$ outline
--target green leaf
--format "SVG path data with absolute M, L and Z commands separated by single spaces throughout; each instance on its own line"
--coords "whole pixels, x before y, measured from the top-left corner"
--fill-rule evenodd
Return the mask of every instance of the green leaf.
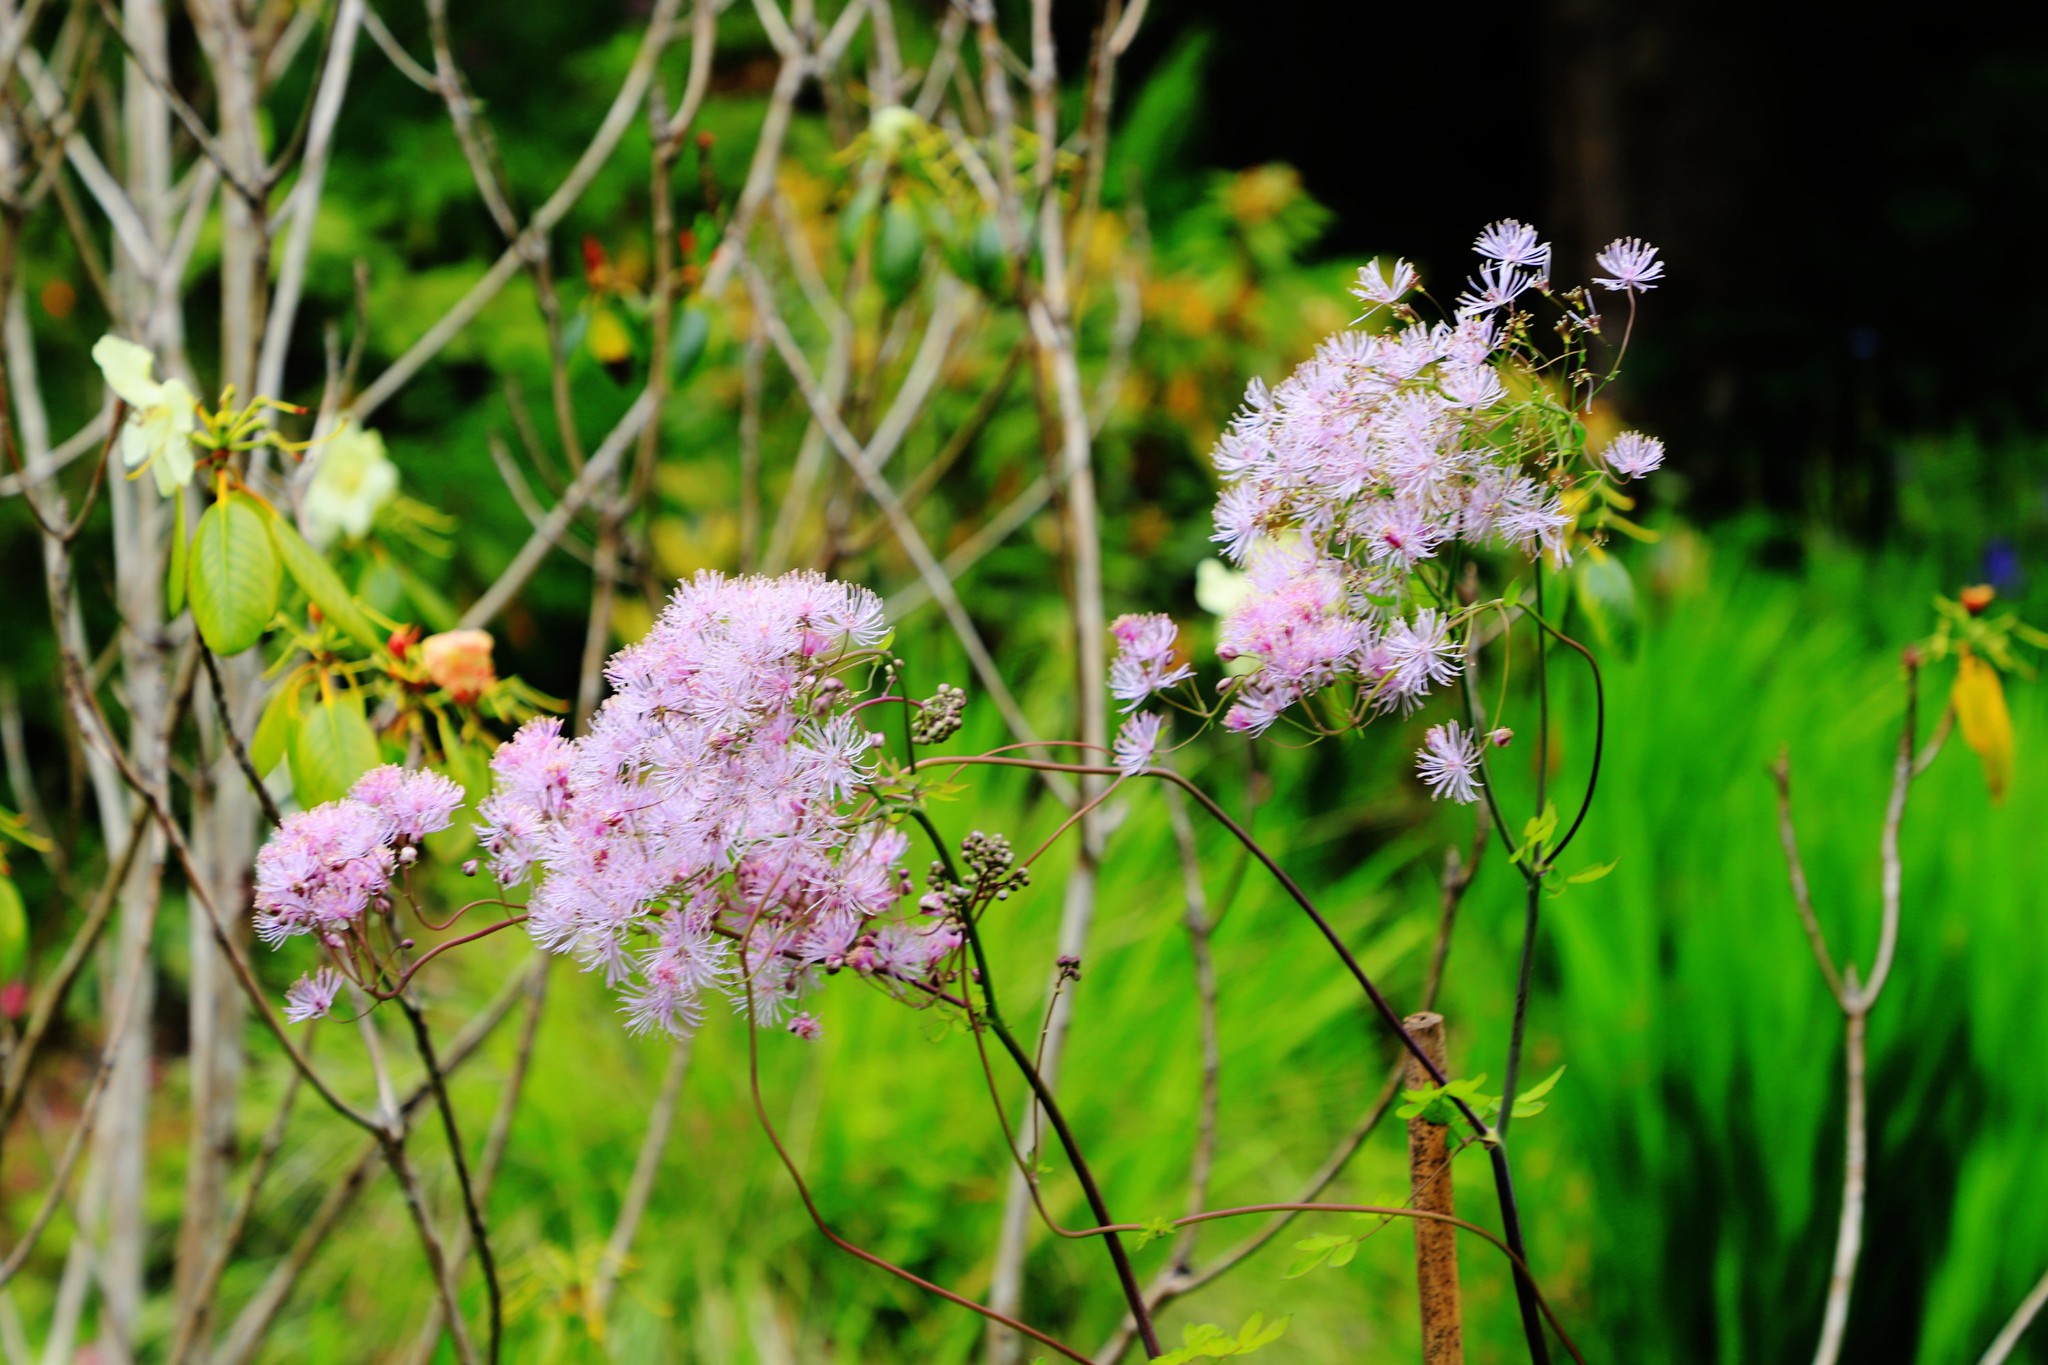
M 309 545 L 284 517 L 273 515 L 268 524 L 273 542 L 285 568 L 312 602 L 343 632 L 373 651 L 383 647 L 384 640 L 326 559 Z
M 249 746 L 250 762 L 258 773 L 266 777 L 284 760 L 297 721 L 299 685 L 294 683 L 276 689 L 265 704 Z
M 281 580 L 277 557 L 263 517 L 248 500 L 230 491 L 201 517 L 191 545 L 188 571 L 191 612 L 204 643 L 218 656 L 238 654 L 257 642 L 276 613 Z
M 1326 1262 L 1337 1249 L 1353 1239 L 1340 1234 L 1320 1234 L 1294 1242 L 1294 1250 L 1298 1253 L 1283 1273 L 1283 1278 L 1298 1278 L 1314 1270 Z
M 1580 871 L 1567 878 L 1569 884 L 1588 884 L 1602 879 L 1611 873 L 1618 864 L 1619 858 L 1606 863 L 1594 865 Z
M 0 876 L 0 985 L 11 984 L 24 978 L 27 962 L 28 926 L 24 903 L 20 891 L 11 878 Z
M 1517 1096 L 1514 1106 L 1514 1117 L 1519 1118 L 1531 1117 L 1542 1112 L 1547 1106 L 1546 1097 L 1562 1077 L 1566 1068 L 1561 1066 L 1544 1080 Z
M 184 485 L 178 485 L 174 497 L 170 532 L 171 541 L 166 590 L 167 614 L 173 619 L 183 611 L 187 592 L 188 558 L 189 541 L 186 522 L 186 494 Z
M 363 712 L 360 696 L 352 691 L 322 700 L 301 719 L 289 745 L 289 762 L 298 804 L 307 808 L 343 797 L 355 780 L 382 760 L 381 748 Z

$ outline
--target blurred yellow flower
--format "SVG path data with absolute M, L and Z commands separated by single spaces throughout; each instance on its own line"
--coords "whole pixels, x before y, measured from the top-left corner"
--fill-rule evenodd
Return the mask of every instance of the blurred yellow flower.
M 340 535 L 353 539 L 363 537 L 371 527 L 376 512 L 397 493 L 398 471 L 389 459 L 381 434 L 366 428 L 346 425 L 318 447 L 318 461 L 301 505 L 308 541 L 322 549 Z
M 131 409 L 120 439 L 123 463 L 132 470 L 150 469 L 160 494 L 170 496 L 177 488 L 190 482 L 195 467 L 191 439 L 197 420 L 195 394 L 175 376 L 159 383 L 153 375 L 154 358 L 145 346 L 108 334 L 95 343 L 91 354 L 113 392 Z

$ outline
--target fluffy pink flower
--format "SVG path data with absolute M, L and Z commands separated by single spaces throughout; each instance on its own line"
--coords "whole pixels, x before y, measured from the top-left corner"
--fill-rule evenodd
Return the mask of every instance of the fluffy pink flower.
M 497 786 L 481 808 L 480 836 L 493 872 L 505 886 L 532 881 L 527 927 L 536 944 L 605 974 L 631 1030 L 687 1034 L 703 1019 L 708 997 L 752 998 L 756 1022 L 774 1025 L 830 972 L 867 961 L 909 889 L 904 832 L 858 816 L 876 740 L 853 710 L 887 627 L 878 598 L 865 589 L 805 571 L 771 579 L 703 573 L 680 584 L 651 631 L 608 661 L 612 693 L 581 738 L 566 739 L 551 719 L 531 722 L 493 758 Z M 919 980 L 930 967 L 921 940 L 889 979 Z
M 1596 256 L 1596 266 L 1607 273 L 1607 277 L 1595 277 L 1595 283 L 1614 291 L 1644 292 L 1654 288 L 1663 275 L 1664 265 L 1656 259 L 1659 250 L 1637 238 L 1618 238 Z
M 343 985 L 343 978 L 331 967 L 324 967 L 309 976 L 303 976 L 286 990 L 284 1016 L 288 1023 L 301 1023 L 325 1017 L 330 1013 Z
M 1162 692 L 1193 676 L 1193 667 L 1176 661 L 1177 627 L 1168 615 L 1156 613 L 1144 615 L 1125 614 L 1112 623 L 1111 632 L 1118 642 L 1118 651 L 1109 668 L 1110 692 L 1130 710 L 1157 693 Z
M 350 790 L 349 797 L 374 809 L 385 822 L 388 836 L 414 844 L 430 833 L 448 828 L 465 797 L 460 785 L 442 774 L 424 770 L 408 770 L 396 765 L 385 765 L 364 774 Z
M 328 939 L 342 934 L 388 886 L 394 861 L 383 816 L 360 800 L 344 799 L 288 816 L 258 854 L 255 872 L 255 926 L 258 937 L 273 945 L 288 937 L 312 933 Z
M 1419 775 L 1429 788 L 1432 799 L 1449 799 L 1462 804 L 1476 802 L 1481 784 L 1481 749 L 1471 734 L 1454 721 L 1431 727 L 1426 733 L 1424 748 L 1417 751 Z
M 1664 445 L 1662 441 L 1630 430 L 1615 437 L 1603 453 L 1602 458 L 1613 471 L 1625 479 L 1633 479 L 1652 472 L 1662 465 L 1664 457 Z
M 1157 713 L 1141 713 L 1128 718 L 1119 729 L 1113 748 L 1115 765 L 1127 776 L 1134 776 L 1152 764 L 1160 742 L 1164 721 Z

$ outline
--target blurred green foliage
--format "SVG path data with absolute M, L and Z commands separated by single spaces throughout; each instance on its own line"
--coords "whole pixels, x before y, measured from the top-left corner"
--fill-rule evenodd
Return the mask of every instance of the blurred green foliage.
M 2021 565 L 2048 546 L 2038 458 L 1969 434 L 1901 443 L 1905 548 L 1881 556 L 1756 522 L 1696 533 L 1665 514 L 1660 545 L 1627 549 L 1629 622 L 1611 575 L 1581 589 L 1574 620 L 1609 634 L 1610 732 L 1600 800 L 1578 848 L 1614 872 L 1546 904 L 1529 1075 L 1572 1074 L 1515 1139 L 1536 1267 L 1592 1358 L 1730 1362 L 1797 1357 L 1815 1334 L 1839 1194 L 1841 1036 L 1787 893 L 1765 763 L 1791 743 L 1808 865 L 1830 934 L 1867 957 L 1876 921 L 1876 837 L 1900 701 L 1896 649 L 1927 631 L 1932 593 L 1984 575 L 2001 539 Z M 697 1040 L 674 1139 L 608 1330 L 600 1337 L 587 1297 L 667 1054 L 617 1028 L 595 983 L 560 969 L 492 1206 L 512 1294 L 509 1360 L 950 1361 L 975 1359 L 981 1326 L 826 1247 L 761 1137 L 746 1096 L 746 1030 L 714 1019 Z M 1906 925 L 1896 984 L 1873 1021 L 1873 1202 L 1848 1356 L 1947 1362 L 1975 1353 L 2048 1259 L 2048 1070 L 2038 889 L 2048 878 L 2048 698 L 2012 684 L 2021 760 L 2009 803 L 1994 809 L 1960 745 L 1917 788 L 1906 826 Z M 1091 358 L 1113 351 L 1120 279 L 1133 281 L 1144 324 L 1106 405 L 1100 444 L 1111 611 L 1167 606 L 1191 621 L 1212 488 L 1201 457 L 1252 373 L 1273 377 L 1346 318 L 1348 264 L 1312 257 L 1325 216 L 1284 166 L 1218 173 L 1187 159 L 1207 37 L 1191 33 L 1128 100 L 1104 193 L 1123 211 L 1081 247 L 1098 286 L 1079 322 Z M 762 1037 L 766 1104 L 835 1228 L 924 1275 L 982 1291 L 1007 1168 L 969 1038 L 877 996 L 832 992 L 821 1045 Z M 1181 1212 L 1200 1064 L 1174 843 L 1157 794 L 1123 801 L 1064 1084 L 1119 1216 L 1140 1222 Z M 1287 1199 L 1376 1094 L 1393 1055 L 1296 912 L 1206 833 L 1206 876 L 1222 920 L 1224 1087 L 1217 1199 Z M 355 261 L 364 263 L 368 374 L 398 355 L 499 249 L 434 97 L 365 59 L 322 213 L 307 314 L 356 329 Z M 1343 746 L 1268 754 L 1264 772 L 1230 744 L 1190 758 L 1203 781 L 1265 794 L 1256 825 L 1399 1000 L 1414 997 L 1429 953 L 1442 848 L 1470 834 L 1405 780 L 1420 721 Z M 504 566 L 528 528 L 489 457 L 491 439 L 521 448 L 522 408 L 544 409 L 546 338 L 525 285 L 514 286 L 379 418 L 410 494 L 457 519 L 448 563 L 363 561 L 364 595 L 433 624 Z M 506 5 L 462 35 L 518 198 L 536 203 L 575 154 L 631 56 L 631 40 L 576 6 Z M 1166 1329 L 1292 1314 L 1273 1361 L 1414 1354 L 1408 1231 L 1390 1226 L 1341 1267 L 1283 1282 L 1294 1241 L 1328 1229 L 1312 1218 L 1167 1318 Z M 744 317 L 714 307 L 665 422 L 652 550 L 665 577 L 741 561 L 737 440 Z M 375 1181 L 291 1301 L 263 1360 L 360 1360 L 365 1344 L 408 1340 L 430 1297 L 397 1198 Z M 962 586 L 1034 720 L 1057 730 L 1074 692 L 1066 607 L 1048 568 L 1049 520 L 983 558 Z M 1458 1071 L 1498 1071 L 1513 976 L 1517 883 L 1493 857 L 1463 911 L 1444 999 Z M 917 511 L 942 554 L 988 520 L 1044 462 L 1025 379 Z M 222 1300 L 245 1302 L 313 1210 L 357 1139 L 303 1107 Z M 734 192 L 765 103 L 763 42 L 736 29 L 703 125 L 712 145 L 678 190 L 682 223 Z M 503 669 L 569 692 L 589 579 L 560 559 L 506 619 Z M 594 238 L 628 287 L 647 272 L 645 132 L 634 131 L 559 236 Z M 1084 1348 L 1108 1331 L 1119 1306 L 1094 1250 L 1041 1236 L 1032 1259 L 1033 1304 Z M 839 278 L 844 176 L 817 110 L 800 121 L 783 195 L 798 229 Z M 1050 973 L 1063 851 L 990 932 L 1020 1018 Z M 992 317 L 900 458 L 910 470 L 932 461 L 1016 347 L 1015 318 Z M 1059 822 L 1030 781 L 998 774 L 976 781 L 977 805 L 940 813 L 949 834 L 1000 827 L 1025 847 Z M 102 319 L 37 317 L 63 431 L 98 400 L 84 355 Z M 1489 1250 L 1464 1250 L 1473 1355 L 1508 1359 L 1518 1338 L 1508 1277 Z M 493 992 L 529 950 L 501 942 L 455 957 L 434 1011 L 450 1028 Z M 1331 1190 L 1332 1198 L 1400 1203 L 1406 1180 L 1399 1131 L 1390 1121 Z M 772 366 L 762 445 L 770 521 L 802 435 L 797 402 Z M 928 608 L 898 633 L 915 679 L 969 682 Z M 631 396 L 587 358 L 572 374 L 582 433 L 604 430 Z M 455 1085 L 465 1114 L 490 1111 L 516 1043 L 508 1026 Z M 1561 667 L 1564 771 L 1577 772 L 1587 741 L 1584 681 Z M 166 1127 L 156 1159 L 155 1211 L 174 1225 L 183 1134 Z M 244 1132 L 254 1142 L 284 1071 L 259 1039 Z M 909 574 L 884 541 L 832 567 L 892 588 Z M 79 268 L 55 237 L 28 252 L 29 297 Z M 23 583 L 37 570 L 25 518 L 0 525 L 0 564 Z M 41 640 L 40 604 L 24 592 L 0 603 L 9 640 Z M 173 1021 L 185 933 L 175 901 L 160 936 Z M 1462 1211 L 1488 1221 L 1488 1183 L 1473 1156 L 1458 1175 Z M 25 690 L 53 666 L 34 646 L 9 653 L 5 668 Z M 31 697 L 31 739 L 53 753 L 62 719 Z M 854 308 L 878 334 L 898 301 L 872 289 Z M 981 705 L 960 748 L 1006 737 Z M 1080 1217 L 1073 1184 L 1054 1170 L 1054 1213 Z M 424 51 L 420 19 L 394 10 L 399 41 Z M 319 374 L 318 336 L 308 333 L 293 372 Z M 337 1036 L 320 1053 L 362 1094 Z M 630 637 L 647 609 L 628 600 L 614 626 Z M 561 481 L 545 435 L 535 479 Z M 30 1310 L 49 1289 L 29 1276 L 16 1289 Z M 591 307 L 588 285 L 567 279 L 568 307 Z M 1196 1259 L 1235 1240 L 1212 1226 Z M 297 966 L 265 958 L 280 988 Z M 166 1116 L 185 1078 L 166 1072 Z

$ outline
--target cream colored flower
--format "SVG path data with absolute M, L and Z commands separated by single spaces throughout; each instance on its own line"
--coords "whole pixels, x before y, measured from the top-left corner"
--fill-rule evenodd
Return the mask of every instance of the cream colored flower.
M 322 549 L 339 534 L 354 539 L 367 534 L 377 511 L 397 493 L 398 471 L 389 459 L 381 434 L 363 427 L 346 426 L 315 448 L 319 458 L 301 504 L 308 540 Z
M 159 382 L 153 376 L 154 357 L 146 347 L 108 334 L 97 341 L 91 353 L 111 389 L 131 410 L 121 433 L 121 451 L 124 464 L 131 469 L 150 468 L 161 495 L 169 496 L 175 489 L 190 482 L 195 467 L 191 436 L 196 426 L 196 399 L 189 387 L 175 377 Z

